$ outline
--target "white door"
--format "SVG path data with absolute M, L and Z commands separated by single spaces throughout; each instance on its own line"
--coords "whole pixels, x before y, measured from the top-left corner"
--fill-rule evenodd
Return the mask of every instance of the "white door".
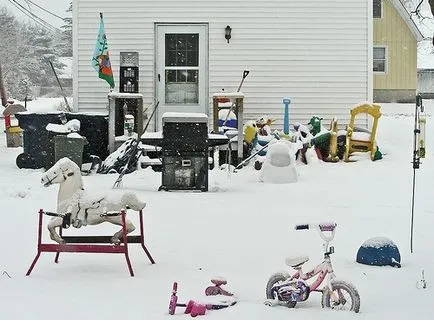
M 157 77 L 156 81 L 156 95 L 157 99 L 160 103 L 157 110 L 156 123 L 157 130 L 161 130 L 162 126 L 161 116 L 166 112 L 191 112 L 208 114 L 208 25 L 204 24 L 156 24 L 156 73 Z

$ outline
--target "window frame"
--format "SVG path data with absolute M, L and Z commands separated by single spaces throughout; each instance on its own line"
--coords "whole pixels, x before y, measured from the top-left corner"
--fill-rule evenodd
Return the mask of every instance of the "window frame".
M 388 50 L 387 46 L 383 45 L 374 45 L 373 48 L 373 53 L 372 57 L 373 61 L 373 68 L 372 70 L 374 74 L 387 74 L 388 72 Z M 374 68 L 374 61 L 377 60 L 383 60 L 383 59 L 374 59 L 374 53 L 375 49 L 384 49 L 384 66 L 384 71 L 375 71 Z
M 384 8 L 383 4 L 383 0 L 378 0 L 380 3 L 380 16 L 378 17 L 374 16 L 374 2 L 377 0 L 373 0 L 373 18 L 375 19 L 379 19 L 383 18 L 383 13 L 384 11 L 383 8 L 384 10 L 383 6 Z

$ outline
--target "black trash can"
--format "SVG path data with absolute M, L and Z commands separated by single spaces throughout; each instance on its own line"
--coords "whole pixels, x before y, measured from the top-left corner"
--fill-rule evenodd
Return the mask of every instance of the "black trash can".
M 41 114 L 25 112 L 15 114 L 20 126 L 23 130 L 23 153 L 19 154 L 16 159 L 16 163 L 19 168 L 27 168 L 32 169 L 43 168 L 47 168 L 52 162 L 51 158 L 54 157 L 54 143 L 53 141 L 54 135 L 50 135 L 50 132 L 46 130 L 46 126 L 50 123 L 62 124 L 59 117 L 60 113 L 49 113 Z
M 66 117 L 67 121 L 74 119 L 80 120 L 80 129 L 79 134 L 87 139 L 88 144 L 84 146 L 83 159 L 84 163 L 92 161 L 91 155 L 95 155 L 99 157 L 103 160 L 109 155 L 108 144 L 108 115 L 102 114 L 68 113 L 57 112 L 47 113 L 42 113 L 20 112 L 15 115 L 18 120 L 20 126 L 23 130 L 23 153 L 19 154 L 16 159 L 16 163 L 19 168 L 27 168 L 31 169 L 44 168 L 49 168 L 54 162 L 54 134 L 46 130 L 46 126 L 50 123 L 57 124 L 62 124 L 61 119 L 62 114 Z
M 80 121 L 80 130 L 79 132 L 81 136 L 85 137 L 89 144 L 84 145 L 83 156 L 83 163 L 87 163 L 92 162 L 92 155 L 98 156 L 101 160 L 105 160 L 110 153 L 108 146 L 108 114 L 76 113 L 66 113 L 66 119 L 69 121 L 73 119 L 76 119 Z

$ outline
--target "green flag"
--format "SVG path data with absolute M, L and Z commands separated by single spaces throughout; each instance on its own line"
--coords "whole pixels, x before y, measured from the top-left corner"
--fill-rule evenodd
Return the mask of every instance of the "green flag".
M 109 57 L 109 53 L 108 48 L 103 19 L 102 13 L 100 13 L 100 25 L 98 35 L 96 42 L 95 48 L 92 59 L 92 65 L 94 69 L 98 72 L 100 78 L 106 80 L 110 86 L 111 89 L 115 87 L 112 69 Z

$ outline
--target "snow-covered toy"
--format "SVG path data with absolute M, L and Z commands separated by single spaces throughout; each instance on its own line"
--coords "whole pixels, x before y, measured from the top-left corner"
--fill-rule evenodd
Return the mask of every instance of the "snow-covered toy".
M 122 241 L 116 245 L 111 244 L 111 236 L 63 236 L 62 238 L 65 242 L 60 244 L 46 243 L 42 243 L 42 234 L 43 216 L 49 216 L 61 220 L 63 228 L 68 228 L 70 224 L 71 213 L 66 213 L 50 212 L 39 209 L 39 215 L 38 232 L 37 253 L 28 270 L 26 276 L 30 275 L 38 260 L 42 252 L 56 253 L 54 262 L 59 263 L 59 257 L 61 252 L 74 253 L 96 253 L 119 254 L 123 254 L 125 258 L 130 275 L 134 277 L 134 272 L 130 261 L 129 254 L 128 245 L 133 243 L 140 244 L 152 264 L 155 263 L 144 243 L 144 238 L 143 215 L 142 210 L 139 211 L 140 227 L 140 234 L 133 236 L 127 236 L 126 221 L 126 210 L 114 211 L 109 211 L 101 213 L 101 217 L 120 217 L 122 229 Z M 60 229 L 60 233 L 62 236 L 62 229 Z
M 309 164 L 309 160 L 316 160 L 313 162 L 318 162 L 317 159 L 320 159 L 326 162 L 338 162 L 339 160 L 337 146 L 338 148 L 338 143 L 337 139 L 338 133 L 337 119 L 333 118 L 331 122 L 329 130 L 323 129 L 321 121 L 324 119 L 314 116 L 310 120 L 307 125 L 304 125 L 297 123 L 293 125 L 299 140 L 302 142 L 303 146 L 300 150 L 296 158 L 300 158 L 303 163 Z M 309 152 L 309 155 L 305 154 Z
M 321 128 L 321 122 L 322 118 L 312 117 L 309 123 L 313 137 L 311 140 L 311 144 L 315 147 L 321 159 L 326 162 L 339 162 L 337 147 L 338 125 L 336 117 L 331 120 L 329 131 Z
M 310 131 L 309 127 L 298 122 L 295 122 L 293 126 L 295 133 L 296 137 L 304 144 L 306 144 L 310 143 L 310 142 L 313 137 L 313 136 Z
M 210 286 L 205 289 L 205 295 L 209 296 L 214 295 L 218 295 L 233 296 L 233 293 L 231 293 L 222 288 L 222 285 L 226 285 L 227 284 L 227 280 L 223 278 L 214 278 L 210 280 L 212 281 L 210 282 L 214 284 L 214 286 Z
M 121 253 L 125 255 L 130 275 L 134 276 L 128 253 L 128 243 L 139 243 L 153 265 L 155 262 L 144 243 L 143 210 L 146 204 L 138 199 L 134 193 L 128 192 L 120 192 L 112 189 L 102 195 L 97 194 L 91 195 L 84 190 L 80 169 L 74 162 L 67 158 L 62 158 L 52 167 L 44 173 L 40 182 L 46 187 L 52 184 L 60 184 L 58 195 L 57 212 L 46 212 L 41 209 L 39 215 L 37 254 L 32 263 L 26 275 L 30 275 L 42 252 L 56 252 L 55 262 L 58 262 L 60 252 L 99 253 Z M 62 229 L 72 226 L 78 228 L 82 226 L 99 224 L 103 222 L 108 222 L 121 226 L 121 229 L 112 236 L 63 236 Z M 135 228 L 131 221 L 126 218 L 126 207 L 139 212 L 140 234 L 136 236 L 128 236 Z M 42 221 L 44 214 L 53 217 L 48 224 L 51 239 L 57 242 L 57 244 L 42 243 Z M 55 232 L 58 227 L 60 232 Z
M 320 118 L 316 116 L 313 116 L 308 123 L 308 127 L 311 134 L 314 136 L 320 133 L 322 127 L 321 120 L 323 120 L 323 118 Z
M 316 149 L 312 145 L 311 141 L 314 137 L 310 132 L 309 127 L 305 125 L 301 124 L 297 122 L 293 126 L 295 131 L 294 135 L 295 139 L 298 143 L 298 147 L 295 155 L 296 159 L 300 159 L 304 164 L 308 164 L 312 162 L 317 162 L 318 157 L 316 153 Z
M 264 116 L 256 120 L 256 126 L 258 131 L 257 138 L 257 144 L 256 148 L 257 150 L 266 145 L 272 140 L 275 138 L 277 134 L 273 133 L 270 126 L 274 120 L 268 117 Z M 264 149 L 257 154 L 260 156 L 265 156 L 267 151 Z
M 190 299 L 187 303 L 178 303 L 177 289 L 178 287 L 177 281 L 173 283 L 171 298 L 170 296 L 169 306 L 168 310 L 170 315 L 174 315 L 177 307 L 185 307 L 184 314 L 189 314 L 193 317 L 200 315 L 205 315 L 206 310 L 217 310 L 221 309 L 226 308 L 235 304 L 235 302 L 218 304 L 206 303 L 201 303 Z
M 350 111 L 351 116 L 349 124 L 347 128 L 346 137 L 345 161 L 348 162 L 351 155 L 356 152 L 369 152 L 371 160 L 374 161 L 382 158 L 379 153 L 376 142 L 376 134 L 379 118 L 381 117 L 380 104 L 363 103 L 353 107 Z M 372 126 L 370 131 L 366 132 L 359 130 L 355 127 L 355 120 L 358 115 L 365 117 L 371 116 L 372 120 Z
M 331 256 L 334 252 L 334 247 L 328 244 L 333 240 L 337 224 L 330 222 L 331 223 L 308 224 L 296 225 L 295 230 L 316 229 L 324 242 L 324 261 L 317 265 L 310 271 L 305 274 L 302 270 L 303 264 L 310 260 L 308 256 L 287 257 L 285 261 L 287 265 L 297 270 L 293 275 L 283 272 L 273 274 L 269 279 L 266 288 L 266 295 L 267 299 L 264 304 L 271 306 L 280 305 L 284 305 L 291 308 L 295 307 L 298 302 L 306 301 L 309 297 L 311 292 L 318 292 L 322 293 L 322 307 L 331 309 L 352 311 L 358 313 L 360 308 L 360 298 L 357 289 L 350 283 L 346 281 L 338 280 L 335 275 L 331 260 Z M 308 284 L 307 280 L 315 278 L 314 283 Z M 325 279 L 327 284 L 319 288 Z
M 367 240 L 362 244 L 357 253 L 356 261 L 362 264 L 380 266 L 391 266 L 401 268 L 401 258 L 400 253 L 398 248 L 394 242 L 388 238 L 384 237 L 375 237 Z
M 269 143 L 267 154 L 260 170 L 259 179 L 261 182 L 280 183 L 287 183 L 296 182 L 298 179 L 298 175 L 295 164 L 295 154 L 296 150 L 294 150 L 293 143 L 285 140 L 277 140 Z
M 255 121 L 248 121 L 244 124 L 243 129 L 243 145 L 244 153 L 247 157 L 251 155 L 252 151 L 256 148 L 258 141 L 257 136 L 258 138 L 258 129 Z
M 71 213 L 71 219 L 70 224 L 77 228 L 88 225 L 96 225 L 105 222 L 109 222 L 116 225 L 122 225 L 122 219 L 120 215 L 112 216 L 100 215 L 108 211 L 119 211 L 124 208 L 129 208 L 136 211 L 143 210 L 147 203 L 137 198 L 135 193 L 110 189 L 105 191 L 96 191 L 92 193 L 85 189 L 80 169 L 73 161 L 67 158 L 62 158 L 56 162 L 53 166 L 42 175 L 41 182 L 45 187 L 55 184 L 60 184 L 57 199 L 57 213 Z M 54 216 L 48 225 L 51 239 L 61 244 L 65 242 L 56 231 L 56 228 L 61 228 L 64 219 Z M 120 243 L 123 232 L 122 228 L 112 236 L 112 243 Z M 126 224 L 127 233 L 134 231 L 135 227 L 128 218 Z
M 255 121 L 247 121 L 243 127 L 243 137 L 244 141 L 248 144 L 253 144 L 257 138 L 258 130 L 257 126 Z
M 267 135 L 262 135 L 258 134 L 257 141 L 256 149 L 259 150 L 260 148 L 270 144 L 268 143 L 276 138 L 276 136 L 271 134 Z M 260 156 L 265 156 L 267 152 L 267 149 L 264 149 L 257 154 Z M 280 139 L 280 136 L 279 137 Z
M 256 124 L 259 131 L 259 135 L 265 136 L 273 134 L 272 133 L 270 125 L 271 127 L 271 125 L 275 120 L 271 118 L 264 116 L 256 120 Z

